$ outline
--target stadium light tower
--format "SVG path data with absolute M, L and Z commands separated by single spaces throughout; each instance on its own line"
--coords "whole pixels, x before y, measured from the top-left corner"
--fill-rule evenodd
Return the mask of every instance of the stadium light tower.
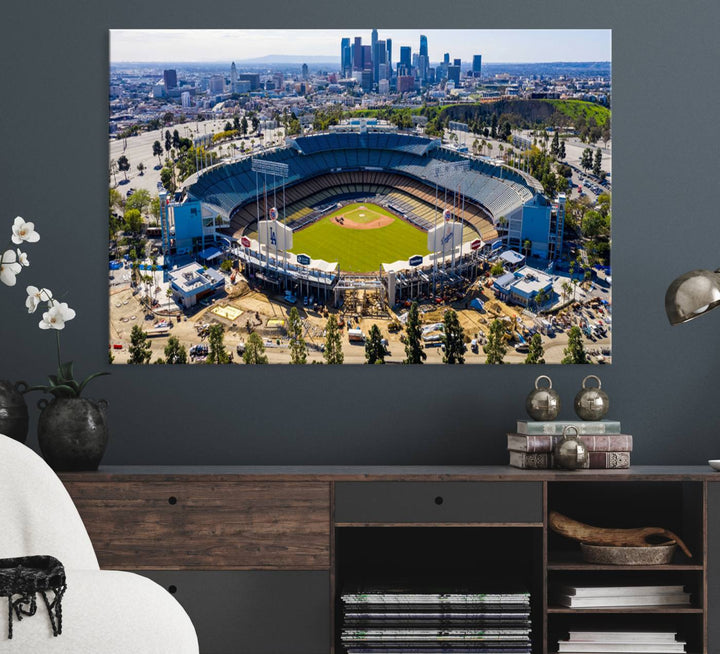
M 263 175 L 264 215 L 267 221 L 269 214 L 272 221 L 278 219 L 277 200 L 278 177 L 282 180 L 282 223 L 286 222 L 285 181 L 289 174 L 289 168 L 288 164 L 256 158 L 251 159 L 251 170 L 256 173 L 256 205 L 258 226 L 260 226 L 260 195 L 259 174 Z M 272 191 L 273 195 L 272 208 L 268 212 L 267 179 L 268 174 L 272 176 Z M 266 246 L 266 271 L 270 264 L 269 242 Z M 287 255 L 283 250 L 283 269 L 287 273 Z M 275 245 L 275 264 L 277 267 L 277 259 L 278 249 L 276 240 Z
M 449 162 L 440 164 L 434 167 L 435 185 L 435 211 L 434 228 L 437 228 L 437 224 L 439 211 L 438 206 L 438 199 L 439 183 L 441 178 L 445 178 L 470 168 L 470 160 L 461 160 L 463 161 Z M 434 252 L 433 279 L 433 295 L 435 294 L 436 288 L 436 280 L 438 264 L 437 252 Z M 444 263 L 445 253 L 445 243 L 443 238 L 442 256 Z M 445 185 L 445 191 L 444 204 L 447 204 L 447 186 Z M 453 268 L 454 266 L 454 250 L 455 244 L 453 238 Z M 452 223 L 454 226 L 455 220 L 455 215 L 453 211 Z

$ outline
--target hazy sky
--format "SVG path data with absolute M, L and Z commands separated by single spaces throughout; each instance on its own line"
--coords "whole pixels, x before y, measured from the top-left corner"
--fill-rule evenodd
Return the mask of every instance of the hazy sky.
M 371 29 L 319 30 L 266 30 L 110 30 L 110 62 L 153 61 L 176 62 L 205 61 L 231 61 L 261 57 L 267 55 L 324 55 L 340 57 L 340 38 L 362 36 L 364 44 L 370 44 Z M 413 52 L 419 51 L 419 34 L 428 35 L 428 48 L 431 61 L 439 61 L 446 51 L 453 58 L 460 58 L 465 62 L 472 61 L 472 54 L 482 54 L 484 62 L 611 61 L 611 30 L 383 30 L 378 28 L 380 39 L 392 38 L 393 44 L 393 60 L 399 60 L 399 46 L 410 45 Z

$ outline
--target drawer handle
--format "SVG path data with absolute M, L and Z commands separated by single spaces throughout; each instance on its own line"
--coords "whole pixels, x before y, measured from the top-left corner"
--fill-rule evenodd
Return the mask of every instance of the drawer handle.
M 436 505 L 442 505 L 444 501 L 444 499 L 442 496 L 439 496 L 435 497 L 434 501 Z
M 168 586 L 168 589 L 169 593 L 174 594 L 178 593 L 177 592 L 177 586 L 171 584 L 171 585 Z
M 178 499 L 174 496 L 170 496 L 168 499 L 168 503 L 171 505 L 173 505 L 177 504 Z

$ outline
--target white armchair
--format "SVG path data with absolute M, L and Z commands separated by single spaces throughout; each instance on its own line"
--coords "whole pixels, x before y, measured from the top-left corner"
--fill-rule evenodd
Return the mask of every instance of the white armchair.
M 41 600 L 35 616 L 13 621 L 13 638 L 8 640 L 8 607 L 6 598 L 0 598 L 0 654 L 199 654 L 198 641 L 193 625 L 184 610 L 165 589 L 144 577 L 126 572 L 100 570 L 91 542 L 73 502 L 59 479 L 43 460 L 27 447 L 0 434 L 0 559 L 33 555 L 51 555 L 64 563 L 68 587 L 62 601 L 62 634 L 54 638 L 47 613 Z

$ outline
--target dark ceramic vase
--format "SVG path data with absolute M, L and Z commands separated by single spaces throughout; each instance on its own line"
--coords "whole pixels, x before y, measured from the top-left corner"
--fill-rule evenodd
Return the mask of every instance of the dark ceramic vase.
M 26 441 L 28 430 L 28 409 L 23 394 L 28 386 L 23 382 L 12 383 L 8 381 L 0 381 L 0 433 L 22 443 Z
M 39 446 L 44 459 L 55 471 L 88 471 L 97 469 L 106 449 L 108 438 L 106 415 L 107 402 L 103 400 L 95 401 L 82 398 L 57 398 L 49 402 L 43 398 L 37 403 L 41 411 L 38 424 Z

